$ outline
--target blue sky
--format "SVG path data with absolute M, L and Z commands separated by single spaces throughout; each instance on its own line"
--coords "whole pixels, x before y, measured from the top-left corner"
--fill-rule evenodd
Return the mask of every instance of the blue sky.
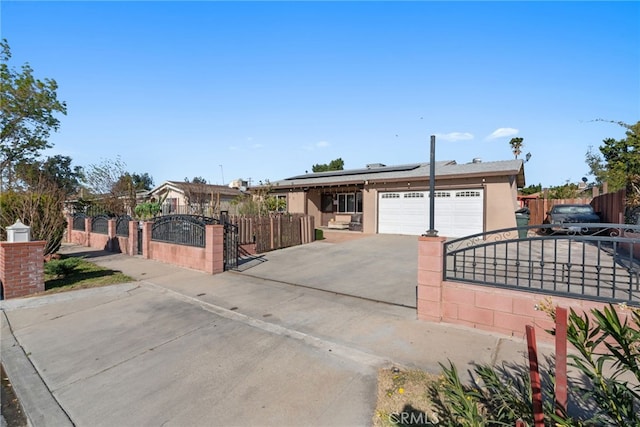
M 13 67 L 29 61 L 38 78 L 53 77 L 60 85 L 59 96 L 69 106 L 59 131 L 50 138 L 55 146 L 48 154 L 70 155 L 76 164 L 84 166 L 120 156 L 131 172 L 149 172 L 157 183 L 201 176 L 215 184 L 234 179 L 275 180 L 310 171 L 312 165 L 341 157 L 347 168 L 360 168 L 368 163 L 403 164 L 429 160 L 429 135 L 437 135 L 436 159 L 466 163 L 479 156 L 484 161 L 513 159 L 508 142 L 512 136 L 524 137 L 523 153 L 533 154 L 525 168 L 527 184 L 557 185 L 579 181 L 588 171 L 584 158 L 589 146 L 599 147 L 605 137 L 623 138 L 625 129 L 613 124 L 592 121 L 599 118 L 634 123 L 640 119 L 640 8 L 639 2 L 75 2 L 23 2 L 1 1 L 1 35 L 10 42 Z

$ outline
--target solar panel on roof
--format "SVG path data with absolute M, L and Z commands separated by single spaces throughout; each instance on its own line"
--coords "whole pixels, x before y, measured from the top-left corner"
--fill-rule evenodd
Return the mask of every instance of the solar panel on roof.
M 295 180 L 325 177 L 331 177 L 378 173 L 389 172 L 409 171 L 420 167 L 420 164 L 408 164 L 410 165 L 388 166 L 382 167 L 368 168 L 345 170 L 323 172 L 300 175 L 288 178 L 285 180 Z

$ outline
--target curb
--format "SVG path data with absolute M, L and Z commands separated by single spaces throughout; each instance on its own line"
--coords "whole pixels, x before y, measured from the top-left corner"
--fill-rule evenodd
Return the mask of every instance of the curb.
M 2 313 L 0 317 L 2 338 L 1 345 L 2 363 L 11 381 L 13 388 L 27 419 L 29 426 L 56 426 L 65 427 L 74 425 L 52 394 L 14 336 L 5 311 L 1 309 Z

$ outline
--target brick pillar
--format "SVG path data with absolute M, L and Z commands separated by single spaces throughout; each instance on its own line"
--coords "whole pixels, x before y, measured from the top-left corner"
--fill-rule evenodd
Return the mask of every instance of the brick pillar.
M 443 274 L 444 244 L 446 238 L 442 237 L 419 237 L 418 266 L 417 314 L 419 319 L 437 322 L 441 322 L 443 314 L 442 293 Z
M 224 225 L 206 225 L 205 250 L 205 257 L 206 263 L 205 268 L 207 273 L 216 274 L 224 272 Z
M 84 242 L 84 246 L 90 247 L 91 239 L 90 240 L 91 232 L 91 222 L 92 218 L 90 217 L 86 217 L 85 220 L 85 227 Z
M 127 254 L 132 256 L 137 255 L 138 247 L 138 221 L 130 220 L 128 224 L 129 226 L 129 232 Z
M 72 242 L 73 222 L 73 216 L 71 215 L 67 215 L 67 237 L 66 241 L 69 243 L 74 243 Z
M 114 240 L 117 239 L 116 234 L 116 219 L 110 219 L 106 222 L 108 226 L 107 233 L 109 239 L 107 243 L 107 247 L 106 250 L 109 251 L 113 251 L 114 249 Z
M 142 239 L 143 253 L 143 257 L 147 259 L 151 259 L 150 248 L 150 244 L 152 231 L 153 221 L 143 221 L 143 234 Z
M 20 242 L 14 243 L 4 242 L 0 242 L 0 279 L 3 289 L 3 295 L 5 299 L 16 298 L 44 291 L 44 250 L 46 241 L 32 241 L 30 242 Z

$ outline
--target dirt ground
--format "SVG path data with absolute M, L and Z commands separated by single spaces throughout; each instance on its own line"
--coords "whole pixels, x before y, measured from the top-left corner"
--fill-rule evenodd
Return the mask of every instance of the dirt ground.
M 396 368 L 378 370 L 377 404 L 376 409 L 372 422 L 375 427 L 388 427 L 401 425 L 406 426 L 424 426 L 437 425 L 438 421 L 433 405 L 429 396 L 428 390 L 431 385 L 438 381 L 438 376 L 418 370 L 404 370 Z
M 1 413 L 7 423 L 7 427 L 24 427 L 28 425 L 26 417 L 22 411 L 22 409 L 14 392 L 8 377 L 1 364 L 0 369 L 1 388 L 0 393 L 1 399 Z

